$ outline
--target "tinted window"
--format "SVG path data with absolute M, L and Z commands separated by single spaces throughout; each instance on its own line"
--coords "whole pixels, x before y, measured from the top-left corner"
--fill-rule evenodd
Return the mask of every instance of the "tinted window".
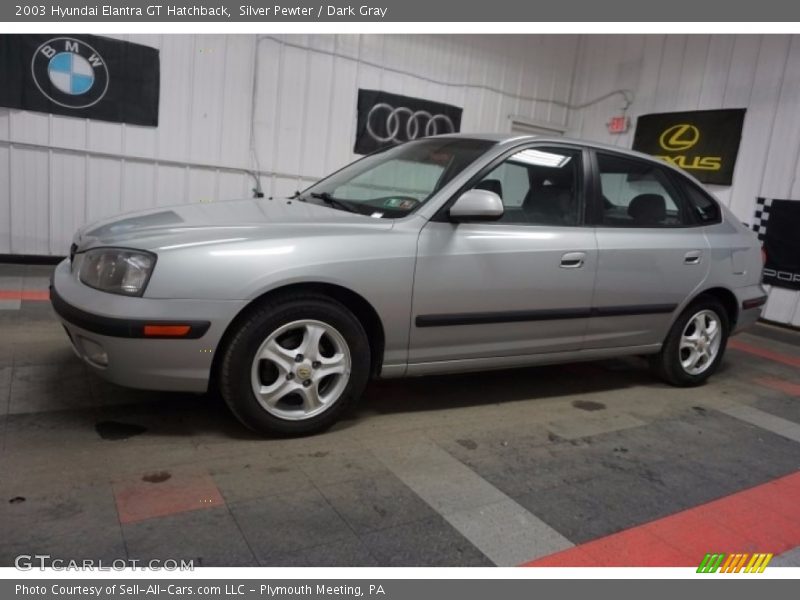
M 602 225 L 616 227 L 638 227 L 647 228 L 684 226 L 687 222 L 680 198 L 676 193 L 666 170 L 654 164 L 610 155 L 598 154 L 598 162 L 600 174 L 602 210 Z
M 679 183 L 689 204 L 690 209 L 696 221 L 701 224 L 711 224 L 721 222 L 721 210 L 717 202 L 708 194 L 691 182 L 680 176 Z
M 512 223 L 536 225 L 552 225 L 569 226 L 578 224 L 580 211 L 581 154 L 578 150 L 555 148 L 536 148 L 521 151 L 511 156 L 485 176 L 475 187 L 497 193 L 503 201 L 505 213 L 499 223 Z

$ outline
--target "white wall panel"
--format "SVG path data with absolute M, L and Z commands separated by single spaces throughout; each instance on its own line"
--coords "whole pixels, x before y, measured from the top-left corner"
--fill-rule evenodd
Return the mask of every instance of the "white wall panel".
M 185 203 L 187 200 L 187 193 L 186 182 L 188 169 L 184 167 L 179 167 L 164 165 L 159 165 L 156 170 L 156 193 L 157 205 L 162 206 L 167 206 Z
M 800 199 L 800 36 L 669 35 L 665 36 L 585 36 L 581 43 L 572 102 L 580 104 L 607 92 L 614 70 L 618 70 L 617 87 L 631 88 L 636 94 L 628 113 L 632 119 L 646 113 L 721 108 L 746 108 L 747 112 L 732 186 L 709 186 L 744 222 L 752 223 L 756 197 L 760 196 Z M 633 132 L 619 136 L 609 134 L 605 126 L 609 117 L 619 112 L 619 98 L 614 98 L 571 113 L 569 134 L 625 147 L 632 145 Z M 773 287 L 765 313 L 767 319 L 799 325 L 800 296 L 797 292 Z
M 88 161 L 85 203 L 85 221 L 90 222 L 106 218 L 122 212 L 122 161 L 107 158 L 89 157 Z
M 144 209 L 154 207 L 156 200 L 156 178 L 157 172 L 152 164 L 136 161 L 125 161 L 122 170 L 122 177 L 121 192 L 122 196 L 121 207 L 124 212 Z
M 118 37 L 160 49 L 161 81 L 159 127 L 150 128 L 0 108 L 0 253 L 63 254 L 75 227 L 83 222 L 125 211 L 193 201 L 211 201 L 249 195 L 254 180 L 244 171 L 259 171 L 266 195 L 287 195 L 355 158 L 353 152 L 358 88 L 373 88 L 462 106 L 463 132 L 510 131 L 510 116 L 569 129 L 569 134 L 629 148 L 634 131 L 616 137 L 607 133 L 606 122 L 624 103 L 620 95 L 594 101 L 614 89 L 632 89 L 636 96 L 628 114 L 633 118 L 651 112 L 731 107 L 748 108 L 733 186 L 713 189 L 745 222 L 751 220 L 755 196 L 800 197 L 800 38 L 789 36 L 643 35 L 605 36 L 344 35 L 235 35 L 130 35 Z M 800 295 L 793 292 L 773 291 L 767 313 L 784 322 L 800 321 Z M 587 105 L 572 111 L 567 105 Z
M 10 165 L 10 152 L 9 148 L 0 146 L 0 253 L 11 253 L 11 204 L 10 175 L 9 171 Z M 0 121 L 2 120 L 2 116 L 0 116 Z
M 375 88 L 463 106 L 463 131 L 508 130 L 509 113 L 566 124 L 567 109 L 543 100 L 568 101 L 578 42 L 577 36 L 461 36 L 302 35 L 273 37 L 196 35 L 126 35 L 119 38 L 160 49 L 161 85 L 159 127 L 153 128 L 0 109 L 0 161 L 28 169 L 0 170 L 0 252 L 61 254 L 75 224 L 120 212 L 201 199 L 212 200 L 248 194 L 254 183 L 246 174 L 202 167 L 226 167 L 264 171 L 262 182 L 266 194 L 289 194 L 354 158 L 357 88 Z
M 10 204 L 11 226 L 11 247 L 13 252 L 28 254 L 49 254 L 49 200 L 49 153 L 45 150 L 35 150 L 20 148 L 13 148 L 10 153 Z
M 60 255 L 67 254 L 74 233 L 85 221 L 83 200 L 86 196 L 87 161 L 85 156 L 73 153 L 64 153 L 50 152 L 49 180 L 49 244 L 45 253 Z

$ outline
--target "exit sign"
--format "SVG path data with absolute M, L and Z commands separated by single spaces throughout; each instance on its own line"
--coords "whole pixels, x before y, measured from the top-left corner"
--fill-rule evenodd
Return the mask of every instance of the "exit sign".
M 614 134 L 621 134 L 627 132 L 630 124 L 630 119 L 624 115 L 619 116 L 614 116 L 608 121 L 607 125 L 609 133 Z

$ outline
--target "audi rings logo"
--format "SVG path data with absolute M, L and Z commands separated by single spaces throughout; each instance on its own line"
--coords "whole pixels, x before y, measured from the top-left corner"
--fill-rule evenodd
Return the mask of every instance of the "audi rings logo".
M 369 111 L 366 118 L 366 126 L 368 134 L 376 141 L 382 143 L 400 143 L 425 137 L 446 133 L 456 133 L 456 128 L 450 117 L 441 113 L 435 115 L 425 110 L 418 110 L 414 111 L 405 106 L 395 107 L 385 102 L 381 102 L 374 105 Z
M 410 141 L 438 135 L 456 133 L 460 131 L 463 109 L 449 104 L 376 90 L 359 89 L 358 93 L 356 137 L 353 151 L 362 155 Z

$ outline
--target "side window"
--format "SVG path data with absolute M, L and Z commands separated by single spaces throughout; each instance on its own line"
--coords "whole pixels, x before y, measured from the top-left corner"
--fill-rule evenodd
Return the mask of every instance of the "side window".
M 582 172 L 580 150 L 556 148 L 531 148 L 516 153 L 496 167 L 476 184 L 475 188 L 489 190 L 499 195 L 503 201 L 506 213 L 497 223 L 508 223 L 538 225 L 572 226 L 579 224 Z
M 697 185 L 683 177 L 676 177 L 685 197 L 689 204 L 690 209 L 697 223 L 702 224 L 712 224 L 721 222 L 721 210 L 717 202 L 706 192 L 700 189 Z
M 635 227 L 646 228 L 681 227 L 691 223 L 665 169 L 651 163 L 617 156 L 597 153 L 601 186 L 602 224 L 611 227 Z

